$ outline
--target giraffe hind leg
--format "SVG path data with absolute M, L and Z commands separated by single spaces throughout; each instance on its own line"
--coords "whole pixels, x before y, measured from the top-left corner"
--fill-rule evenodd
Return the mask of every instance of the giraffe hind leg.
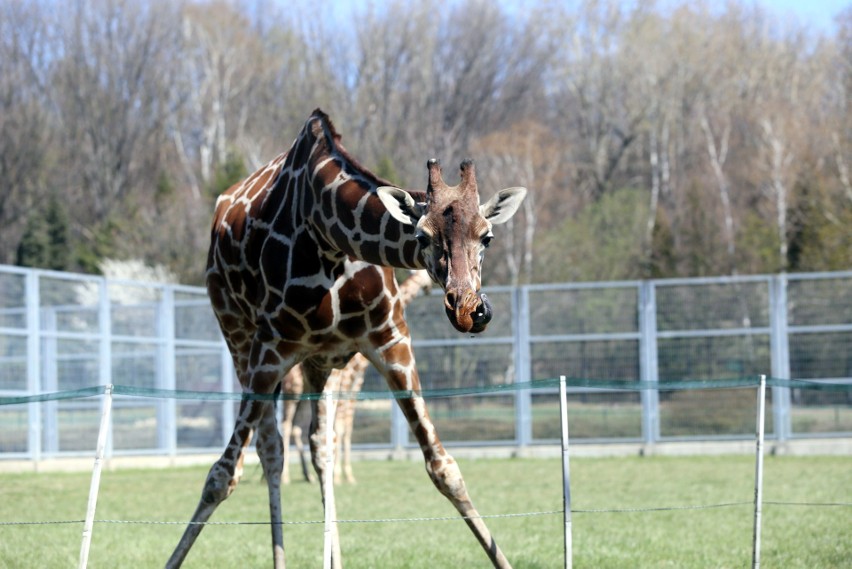
M 283 467 L 283 440 L 278 430 L 274 404 L 270 404 L 266 408 L 258 426 L 258 433 L 256 446 L 267 484 L 268 491 L 274 567 L 284 568 L 284 557 L 281 500 L 281 475 Z
M 166 565 L 168 569 L 180 567 L 206 523 L 220 504 L 229 497 L 236 487 L 242 475 L 245 448 L 251 441 L 254 430 L 251 426 L 251 418 L 266 402 L 243 400 L 240 406 L 240 412 L 230 440 L 221 457 L 213 464 L 208 473 L 199 502 L 189 524 Z
M 245 450 L 256 430 L 260 429 L 259 446 L 270 495 L 270 514 L 273 531 L 273 559 L 275 569 L 284 569 L 283 542 L 281 535 L 280 482 L 281 439 L 276 427 L 274 400 L 243 398 L 231 437 L 220 459 L 211 467 L 195 512 L 181 539 L 167 563 L 166 568 L 180 567 L 207 521 L 217 508 L 235 489 L 242 475 Z M 280 366 L 262 371 L 241 369 L 240 381 L 247 393 L 270 394 L 280 387 L 280 371 L 288 369 L 291 362 L 279 361 Z M 249 360 L 256 363 L 264 360 L 264 356 L 268 354 L 269 346 L 258 342 L 252 344 Z

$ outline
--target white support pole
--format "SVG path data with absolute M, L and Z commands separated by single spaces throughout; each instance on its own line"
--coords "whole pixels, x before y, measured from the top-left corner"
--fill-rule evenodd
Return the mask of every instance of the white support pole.
M 336 449 L 334 443 L 333 432 L 336 414 L 335 403 L 333 397 L 333 389 L 328 389 L 322 394 L 325 401 L 326 424 L 325 429 L 325 446 L 326 450 L 323 485 L 325 523 L 324 538 L 324 569 L 331 569 L 334 536 L 336 535 L 335 526 L 336 509 L 334 498 L 334 466 Z
M 754 524 L 753 535 L 753 550 L 752 569 L 759 569 L 760 565 L 760 549 L 762 502 L 763 470 L 763 459 L 765 408 L 766 376 L 761 374 L 757 397 L 756 461 L 755 476 Z
M 105 386 L 103 406 L 96 451 L 87 510 L 83 531 L 79 565 L 79 569 L 85 569 L 87 566 L 92 534 L 95 513 L 98 496 L 100 479 L 110 420 L 113 386 L 110 384 Z
M 570 479 L 569 450 L 569 434 L 567 412 L 567 401 L 566 378 L 564 375 L 560 377 L 560 407 L 561 429 L 563 482 L 564 539 L 564 568 L 571 569 L 572 565 L 572 531 L 571 508 Z

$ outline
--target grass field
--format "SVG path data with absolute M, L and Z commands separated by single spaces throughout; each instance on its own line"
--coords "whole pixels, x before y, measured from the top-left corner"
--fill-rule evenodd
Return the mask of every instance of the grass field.
M 739 568 L 750 567 L 753 513 L 750 505 L 691 510 L 610 513 L 583 513 L 576 510 L 651 508 L 753 501 L 753 457 L 681 457 L 574 459 L 571 465 L 573 516 L 574 568 L 618 567 Z M 384 523 L 344 523 L 340 527 L 344 561 L 347 568 L 381 568 L 488 567 L 487 559 L 461 520 Z M 793 506 L 765 504 L 763 514 L 762 567 L 767 568 L 836 568 L 852 566 L 852 507 Z M 454 510 L 433 488 L 419 462 L 364 462 L 354 464 L 359 485 L 337 487 L 338 515 L 345 520 L 454 516 Z M 207 468 L 104 471 L 96 519 L 138 521 L 186 521 L 194 509 Z M 550 459 L 461 460 L 471 494 L 482 515 L 561 510 L 561 462 Z M 89 482 L 89 473 L 3 474 L 0 522 L 81 520 L 85 514 Z M 766 457 L 764 498 L 767 502 L 852 503 L 852 460 L 848 457 L 770 457 Z M 161 567 L 185 528 L 181 525 L 100 523 L 95 524 L 89 567 Z M 78 561 L 82 523 L 47 525 L 0 525 L 0 568 L 74 568 Z M 561 567 L 563 546 L 561 513 L 522 517 L 496 518 L 486 522 L 516 569 Z M 184 567 L 265 567 L 270 565 L 269 531 L 266 525 L 218 525 L 205 528 Z M 251 465 L 235 494 L 218 509 L 213 521 L 268 521 L 259 468 Z M 288 568 L 313 568 L 322 566 L 323 524 L 303 524 L 284 526 Z M 323 520 L 318 486 L 298 482 L 284 489 L 285 521 Z

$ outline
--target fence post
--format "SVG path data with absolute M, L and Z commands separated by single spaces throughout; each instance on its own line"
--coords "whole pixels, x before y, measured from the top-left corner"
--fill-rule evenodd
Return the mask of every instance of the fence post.
M 28 395 L 35 395 L 40 392 L 41 370 L 41 352 L 39 306 L 40 302 L 38 273 L 32 269 L 25 274 L 25 297 L 27 336 L 27 387 Z M 28 443 L 27 448 L 30 459 L 37 462 L 42 458 L 42 442 L 41 438 L 42 412 L 40 403 L 29 403 L 28 408 Z
M 87 565 L 99 488 L 102 465 L 109 427 L 113 385 L 105 385 L 103 407 L 98 437 L 87 510 L 83 531 L 79 565 L 79 569 L 85 569 Z
M 395 398 L 392 398 L 390 412 L 391 423 L 390 444 L 392 453 L 399 453 L 403 452 L 408 443 L 408 437 L 409 429 L 407 421 Z
M 109 281 L 104 277 L 98 278 L 99 288 L 98 327 L 100 335 L 98 360 L 99 366 L 99 384 L 105 386 L 109 386 L 111 393 L 112 385 L 112 332 L 111 305 L 109 291 Z M 104 405 L 111 404 L 111 396 L 105 400 Z M 106 445 L 112 445 L 113 441 L 111 439 L 105 439 Z
M 221 342 L 220 355 L 221 375 L 220 379 L 221 385 L 221 391 L 226 393 L 234 390 L 235 373 L 233 360 L 228 347 L 223 337 Z M 222 400 L 221 444 L 226 444 L 230 437 L 235 423 L 235 405 L 233 400 L 226 398 Z
M 335 539 L 336 509 L 334 497 L 334 485 L 333 481 L 336 446 L 334 442 L 334 428 L 336 412 L 336 407 L 334 399 L 334 393 L 332 389 L 327 389 L 324 393 L 326 422 L 325 429 L 325 448 L 326 452 L 323 483 L 324 515 L 325 528 L 324 533 L 324 569 L 331 569 L 333 548 Z
M 765 396 L 766 376 L 761 374 L 757 397 L 756 457 L 755 479 L 754 517 L 753 534 L 753 552 L 752 569 L 759 569 L 760 565 L 760 546 L 762 503 L 763 459 L 765 407 Z
M 771 369 L 772 377 L 786 379 L 790 378 L 790 366 L 788 320 L 787 278 L 784 273 L 770 278 L 770 329 Z M 786 387 L 772 386 L 773 432 L 778 441 L 784 441 L 790 438 L 791 432 L 790 402 L 790 388 Z
M 645 445 L 652 445 L 659 440 L 659 393 L 657 388 L 658 378 L 658 357 L 656 307 L 656 297 L 654 283 L 649 281 L 644 281 L 640 283 L 639 294 L 640 360 L 640 380 L 645 386 L 640 392 L 640 396 L 642 412 L 642 440 Z
M 40 386 L 42 392 L 48 392 L 59 391 L 59 356 L 57 330 L 57 312 L 54 306 L 39 307 L 38 311 L 40 343 L 39 354 L 41 359 L 40 368 L 41 377 Z M 49 455 L 59 452 L 59 422 L 58 417 L 59 401 L 45 401 L 41 413 L 42 424 L 40 430 L 42 435 L 40 443 L 40 448 L 43 453 Z
M 529 291 L 527 287 L 522 286 L 513 288 L 512 301 L 514 336 L 514 354 L 515 382 L 522 384 L 531 381 L 530 373 L 531 351 L 530 340 Z M 515 389 L 515 415 L 516 423 L 515 434 L 516 444 L 520 447 L 528 446 L 532 441 L 531 389 Z
M 562 453 L 563 485 L 564 538 L 564 565 L 566 569 L 571 569 L 573 556 L 572 549 L 572 530 L 571 507 L 570 480 L 569 443 L 569 433 L 567 413 L 567 400 L 566 377 L 562 375 L 559 382 Z
M 158 387 L 168 390 L 176 390 L 176 377 L 175 306 L 174 289 L 167 285 L 162 288 L 162 295 L 157 307 L 158 332 L 161 342 L 158 352 L 159 361 L 158 370 Z M 174 456 L 177 451 L 177 404 L 175 398 L 164 398 L 158 403 L 157 440 L 158 448 L 169 456 Z

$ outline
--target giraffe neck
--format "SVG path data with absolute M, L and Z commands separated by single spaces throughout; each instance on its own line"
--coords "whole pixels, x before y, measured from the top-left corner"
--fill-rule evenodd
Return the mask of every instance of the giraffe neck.
M 312 204 L 307 221 L 311 224 L 320 245 L 334 251 L 377 265 L 411 269 L 424 269 L 425 263 L 412 227 L 401 224 L 391 216 L 376 194 L 377 186 L 392 184 L 380 179 L 360 165 L 343 147 L 329 119 L 317 110 L 308 122 L 303 134 L 305 138 L 294 148 L 293 157 L 298 160 L 302 148 L 309 145 L 311 153 L 308 176 Z M 414 193 L 421 201 L 424 196 Z

